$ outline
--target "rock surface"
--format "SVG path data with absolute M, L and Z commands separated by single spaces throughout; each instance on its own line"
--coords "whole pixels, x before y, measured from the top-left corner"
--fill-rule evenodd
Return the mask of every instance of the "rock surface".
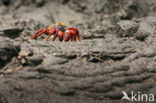
M 87 103 L 121 103 L 122 91 L 126 91 L 129 95 L 131 91 L 137 92 L 139 91 L 143 93 L 152 93 L 156 95 L 156 19 L 155 15 L 156 9 L 156 1 L 154 0 L 129 0 L 60 0 L 16 0 L 16 3 L 12 0 L 1 0 L 0 3 L 0 103 Z M 66 21 L 69 26 L 77 27 L 78 28 L 83 39 L 81 43 L 77 42 L 76 43 L 70 42 L 48 41 L 44 41 L 45 35 L 36 40 L 29 40 L 35 31 L 41 29 L 60 21 Z

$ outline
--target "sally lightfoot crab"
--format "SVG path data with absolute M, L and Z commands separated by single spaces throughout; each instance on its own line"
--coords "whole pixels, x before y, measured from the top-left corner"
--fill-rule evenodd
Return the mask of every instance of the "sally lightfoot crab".
M 47 40 L 48 40 L 50 36 L 54 35 L 53 39 L 51 40 L 53 41 L 58 37 L 59 37 L 59 41 L 63 41 L 63 38 L 66 43 L 68 41 L 70 40 L 76 42 L 76 39 L 80 40 L 78 41 L 81 42 L 81 37 L 80 37 L 78 29 L 74 28 L 75 27 L 70 28 L 66 28 L 66 23 L 64 22 L 60 22 L 58 23 L 57 23 L 47 28 L 43 28 L 37 31 L 31 38 L 32 39 L 34 39 L 42 35 L 42 34 L 49 35 L 44 39 Z M 66 36 L 65 39 L 64 39 L 64 36 Z

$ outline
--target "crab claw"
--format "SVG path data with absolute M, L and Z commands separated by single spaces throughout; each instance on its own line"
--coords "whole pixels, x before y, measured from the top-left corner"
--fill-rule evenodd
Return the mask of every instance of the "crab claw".
M 72 41 L 71 37 L 71 33 L 70 32 L 66 32 L 67 36 L 64 41 L 67 42 L 71 39 Z
M 65 39 L 65 42 L 69 41 L 71 38 L 71 42 L 73 39 L 75 43 L 76 41 L 76 36 L 80 43 L 82 41 L 81 36 L 80 38 L 79 31 L 75 28 L 68 28 L 66 32 L 67 36 Z
M 59 31 L 59 40 L 62 41 L 64 37 L 64 31 Z
M 47 31 L 47 29 L 41 29 L 37 31 L 31 38 L 31 39 L 35 39 L 36 38 L 44 33 L 48 32 Z

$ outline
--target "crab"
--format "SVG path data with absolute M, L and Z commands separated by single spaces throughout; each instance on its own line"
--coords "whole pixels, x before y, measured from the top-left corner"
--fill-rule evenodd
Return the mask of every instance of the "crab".
M 69 28 L 66 27 L 66 23 L 64 22 L 60 22 L 58 23 L 57 23 L 47 28 L 43 28 L 37 31 L 31 38 L 31 39 L 35 39 L 42 35 L 42 34 L 49 35 L 44 39 L 47 40 L 48 40 L 50 36 L 52 36 L 54 33 L 54 38 L 53 36 L 52 41 L 55 41 L 56 38 L 59 37 L 59 41 L 63 41 L 63 39 L 66 43 L 67 42 L 70 40 L 76 42 L 77 38 L 78 39 L 80 43 L 82 40 L 79 34 L 79 33 L 78 29 L 73 27 Z M 66 36 L 65 38 L 64 40 L 64 36 Z

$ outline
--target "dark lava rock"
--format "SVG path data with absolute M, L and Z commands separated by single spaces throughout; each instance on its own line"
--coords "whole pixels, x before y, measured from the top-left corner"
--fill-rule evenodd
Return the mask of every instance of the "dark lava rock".
M 9 5 L 11 0 L 2 0 L 2 3 L 6 6 L 8 6 Z
M 13 39 L 18 37 L 23 30 L 18 28 L 13 28 L 9 29 L 3 30 L 5 36 L 10 37 L 8 38 L 13 38 Z
M 14 43 L 10 41 L 6 38 L 2 37 L 0 37 L 1 41 L 0 39 L 0 68 L 4 67 L 12 58 L 18 56 L 18 52 L 20 51 L 20 46 L 12 44 Z

